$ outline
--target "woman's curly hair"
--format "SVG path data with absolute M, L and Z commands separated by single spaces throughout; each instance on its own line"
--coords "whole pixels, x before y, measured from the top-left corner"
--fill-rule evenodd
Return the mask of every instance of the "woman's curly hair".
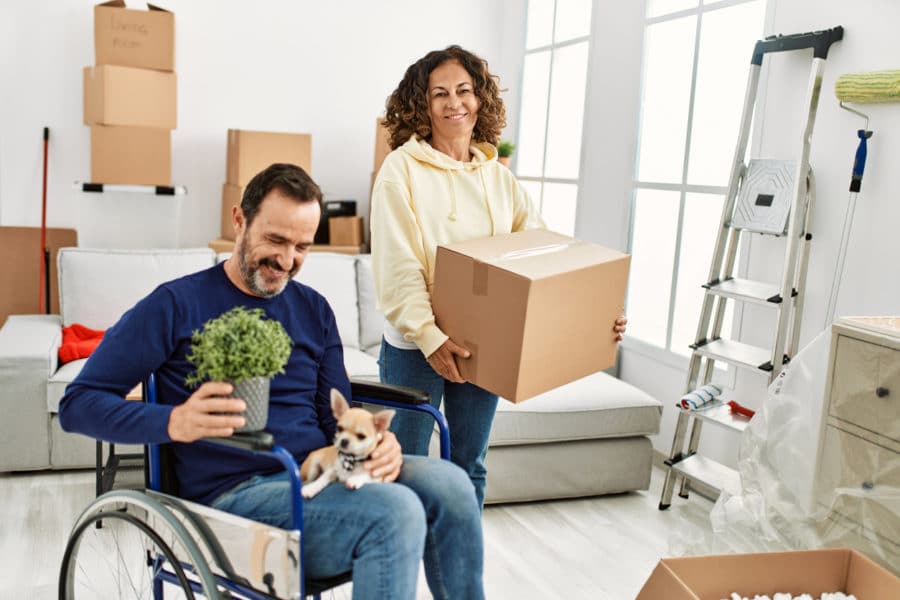
M 472 136 L 474 142 L 487 142 L 496 145 L 506 124 L 505 105 L 500 97 L 499 78 L 491 73 L 485 60 L 457 45 L 452 45 L 444 49 L 430 52 L 410 66 L 396 89 L 387 100 L 383 126 L 389 130 L 391 148 L 395 149 L 402 145 L 415 133 L 425 139 L 430 139 L 432 131 L 427 90 L 429 76 L 434 69 L 448 61 L 456 60 L 463 66 L 473 79 L 475 93 L 481 104 Z

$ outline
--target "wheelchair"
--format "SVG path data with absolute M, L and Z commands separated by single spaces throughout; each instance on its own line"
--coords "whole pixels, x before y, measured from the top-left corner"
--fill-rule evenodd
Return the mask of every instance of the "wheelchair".
M 293 500 L 291 529 L 284 530 L 178 498 L 170 444 L 145 446 L 145 491 L 115 489 L 95 499 L 77 519 L 70 534 L 60 568 L 59 600 L 147 598 L 188 598 L 274 600 L 320 597 L 320 593 L 352 580 L 352 571 L 326 580 L 304 579 L 302 564 L 303 525 L 300 468 L 291 454 L 275 444 L 267 432 L 237 433 L 230 438 L 208 438 L 193 443 L 213 444 L 224 453 L 262 453 L 278 460 L 289 474 Z M 431 414 L 439 427 L 441 458 L 449 460 L 450 442 L 448 426 L 443 414 L 430 405 L 427 393 L 403 387 L 355 380 L 351 381 L 353 405 L 376 405 Z M 144 401 L 156 403 L 155 383 L 152 374 L 144 386 Z

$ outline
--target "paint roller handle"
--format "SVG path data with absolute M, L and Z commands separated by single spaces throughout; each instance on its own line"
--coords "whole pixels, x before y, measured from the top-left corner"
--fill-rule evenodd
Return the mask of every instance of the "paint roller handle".
M 860 192 L 867 154 L 867 139 L 871 137 L 874 132 L 859 129 L 857 133 L 860 140 L 856 153 L 854 161 L 849 191 L 856 193 Z
M 839 26 L 826 30 L 786 35 L 774 35 L 756 42 L 751 63 L 761 67 L 763 55 L 767 53 L 797 50 L 809 48 L 813 49 L 815 58 L 826 59 L 830 48 L 831 44 L 841 40 L 843 36 L 843 27 Z

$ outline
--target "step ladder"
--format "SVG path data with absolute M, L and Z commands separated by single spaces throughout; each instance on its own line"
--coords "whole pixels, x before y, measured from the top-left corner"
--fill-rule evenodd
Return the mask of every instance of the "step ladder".
M 843 27 L 837 27 L 827 30 L 799 34 L 771 36 L 756 43 L 751 62 L 738 138 L 717 238 L 705 290 L 703 303 L 689 365 L 686 392 L 691 392 L 710 382 L 717 362 L 753 371 L 772 382 L 796 351 L 801 323 L 815 193 L 813 176 L 809 164 L 810 144 L 820 92 L 825 61 L 831 44 L 842 39 Z M 765 54 L 813 48 L 813 57 L 806 98 L 806 120 L 797 159 L 791 160 L 752 159 L 744 163 L 757 94 L 760 71 Z M 697 453 L 703 424 L 708 422 L 736 433 L 746 430 L 748 418 L 732 414 L 729 405 L 715 401 L 699 409 L 689 410 L 678 405 L 678 416 L 659 506 L 660 511 L 669 508 L 676 483 L 681 482 L 679 496 L 686 499 L 692 483 L 736 495 L 742 492 L 738 472 Z M 787 238 L 780 284 L 735 278 L 735 260 L 742 232 Z M 729 301 L 765 305 L 775 312 L 774 340 L 771 348 L 762 348 L 720 337 L 726 306 Z

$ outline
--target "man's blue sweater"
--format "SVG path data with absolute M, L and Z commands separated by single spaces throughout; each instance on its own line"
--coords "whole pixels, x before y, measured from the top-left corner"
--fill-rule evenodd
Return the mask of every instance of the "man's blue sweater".
M 186 359 L 193 332 L 202 328 L 205 322 L 236 306 L 263 309 L 267 317 L 280 321 L 293 341 L 293 349 L 284 373 L 271 381 L 269 416 L 266 430 L 273 434 L 276 442 L 302 461 L 311 451 L 329 444 L 336 426 L 330 407 L 330 391 L 333 386 L 349 398 L 350 385 L 343 361 L 343 352 L 333 311 L 319 292 L 292 280 L 281 294 L 268 299 L 247 295 L 231 283 L 221 265 L 161 285 L 132 308 L 106 334 L 60 402 L 59 417 L 63 429 L 115 443 L 135 444 L 172 442 L 167 432 L 171 408 L 184 402 L 193 391 L 183 384 L 193 367 Z M 176 469 L 181 497 L 207 503 L 251 476 L 278 472 L 281 464 L 262 458 L 240 455 L 202 445 L 175 443 Z M 158 405 L 123 400 L 128 391 L 152 373 L 156 373 Z

